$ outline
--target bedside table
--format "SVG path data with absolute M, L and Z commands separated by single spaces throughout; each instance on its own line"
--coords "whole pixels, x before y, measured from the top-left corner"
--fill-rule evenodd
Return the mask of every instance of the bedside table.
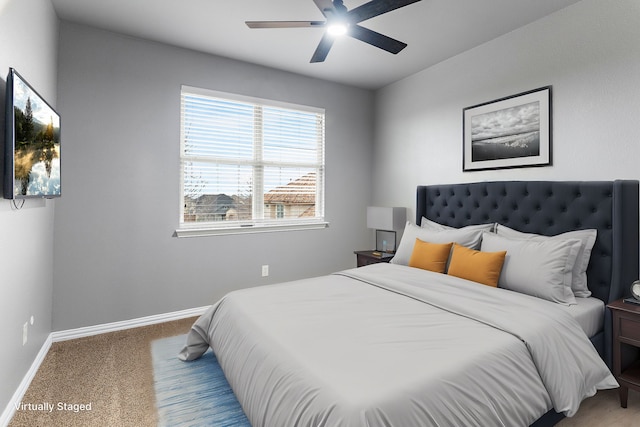
M 628 392 L 629 388 L 640 391 L 640 361 L 636 361 L 628 367 L 622 367 L 622 351 L 623 345 L 628 345 L 640 348 L 640 306 L 632 303 L 626 303 L 621 299 L 606 305 L 612 310 L 613 320 L 613 372 L 620 386 L 619 392 L 621 407 L 627 408 Z
M 361 267 L 367 265 L 378 263 L 387 263 L 393 258 L 394 254 L 382 253 L 382 256 L 374 255 L 374 252 L 380 253 L 379 252 L 370 250 L 366 251 L 353 251 L 356 255 L 357 259 L 357 267 Z

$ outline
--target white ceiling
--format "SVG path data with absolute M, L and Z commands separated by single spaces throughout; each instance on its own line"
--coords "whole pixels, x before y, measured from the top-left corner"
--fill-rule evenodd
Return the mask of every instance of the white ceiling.
M 183 0 L 176 2 L 165 0 L 51 0 L 60 18 L 116 32 L 301 74 L 370 89 L 382 87 L 541 18 L 578 1 L 574 0 L 424 0 L 363 22 L 361 25 L 407 43 L 408 47 L 396 55 L 389 53 L 348 37 L 336 41 L 325 62 L 313 64 L 309 61 L 322 35 L 323 28 L 248 29 L 244 20 L 325 20 L 312 0 Z M 343 0 L 349 10 L 365 3 L 365 0 Z

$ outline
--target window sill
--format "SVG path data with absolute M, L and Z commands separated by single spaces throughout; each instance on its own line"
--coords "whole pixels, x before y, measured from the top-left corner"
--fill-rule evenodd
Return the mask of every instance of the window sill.
M 215 228 L 203 226 L 199 227 L 195 226 L 188 226 L 176 229 L 174 236 L 179 238 L 198 237 L 226 235 L 241 234 L 249 234 L 275 232 L 307 230 L 321 229 L 328 228 L 329 222 L 316 222 L 314 223 L 289 224 L 277 225 L 263 225 L 241 226 L 233 227 Z

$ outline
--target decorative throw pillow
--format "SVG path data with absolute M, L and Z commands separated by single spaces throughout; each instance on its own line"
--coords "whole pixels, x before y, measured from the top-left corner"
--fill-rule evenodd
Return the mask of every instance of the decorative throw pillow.
M 413 250 L 408 264 L 410 267 L 414 267 L 439 273 L 444 273 L 445 269 L 451 250 L 453 243 L 446 243 L 442 244 L 426 242 L 419 239 L 416 239 Z
M 447 274 L 480 283 L 488 286 L 497 287 L 500 275 L 507 251 L 489 252 L 482 252 L 454 244 L 450 262 Z
M 437 243 L 448 243 L 452 242 L 475 249 L 480 246 L 483 230 L 472 230 L 458 229 L 435 231 L 421 228 L 407 221 L 402 237 L 395 255 L 390 263 L 402 265 L 407 265 L 411 256 L 416 239 L 419 239 L 426 242 Z
M 481 250 L 490 252 L 506 250 L 507 252 L 498 284 L 503 288 L 508 289 L 566 305 L 576 304 L 576 300 L 571 289 L 572 272 L 581 244 L 580 239 L 560 239 L 544 240 L 512 239 L 492 233 L 484 233 L 482 242 Z
M 597 237 L 597 229 L 588 229 L 572 231 L 552 236 L 545 236 L 536 234 L 519 232 L 503 225 L 498 224 L 496 230 L 497 234 L 505 237 L 529 239 L 535 240 L 556 239 L 581 239 L 581 247 L 578 253 L 577 258 L 572 271 L 572 278 L 571 289 L 576 297 L 590 297 L 591 293 L 588 286 L 586 271 L 588 266 L 592 250 Z

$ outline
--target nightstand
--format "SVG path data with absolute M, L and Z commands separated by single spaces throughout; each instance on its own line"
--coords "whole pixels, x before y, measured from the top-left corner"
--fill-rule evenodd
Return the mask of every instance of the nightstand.
M 627 408 L 628 392 L 629 388 L 640 391 L 640 361 L 636 361 L 629 366 L 623 369 L 622 362 L 622 351 L 624 345 L 629 345 L 635 347 L 640 348 L 640 306 L 632 303 L 626 303 L 621 299 L 606 305 L 612 310 L 613 320 L 613 372 L 620 386 L 619 392 L 621 407 Z
M 357 267 L 361 267 L 367 265 L 378 263 L 388 263 L 392 259 L 394 254 L 384 253 L 380 255 L 374 255 L 374 253 L 380 253 L 380 252 L 369 250 L 367 251 L 353 251 L 356 255 L 357 259 Z

